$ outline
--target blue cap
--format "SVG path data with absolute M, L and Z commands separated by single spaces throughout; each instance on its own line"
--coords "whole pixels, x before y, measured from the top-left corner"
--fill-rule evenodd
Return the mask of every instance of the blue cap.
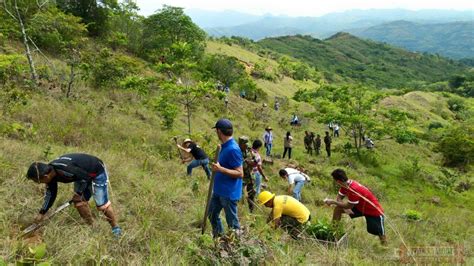
M 229 121 L 231 120 L 225 119 L 222 119 L 218 120 L 213 128 L 222 129 L 232 129 L 233 127 L 231 122 Z

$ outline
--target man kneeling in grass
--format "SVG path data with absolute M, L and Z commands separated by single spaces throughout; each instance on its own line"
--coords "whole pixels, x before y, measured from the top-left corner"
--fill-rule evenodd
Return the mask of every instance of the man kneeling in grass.
M 264 205 L 269 208 L 273 208 L 269 216 L 267 222 L 273 221 L 275 229 L 280 227 L 284 229 L 296 240 L 300 234 L 304 229 L 304 225 L 311 220 L 310 212 L 307 207 L 293 197 L 286 195 L 281 195 L 277 196 L 269 191 L 263 191 L 258 196 L 259 205 Z
M 93 196 L 98 210 L 102 211 L 112 228 L 112 233 L 117 236 L 121 236 L 121 229 L 118 225 L 117 220 L 108 197 L 108 174 L 102 161 L 96 157 L 91 155 L 78 153 L 76 154 L 69 154 L 63 155 L 48 164 L 37 162 L 32 163 L 27 172 L 27 178 L 32 180 L 37 183 L 46 183 L 46 191 L 44 199 L 44 203 L 34 222 L 39 222 L 43 220 L 47 212 L 53 204 L 57 196 L 58 182 L 63 183 L 69 183 L 74 182 L 74 195 L 72 200 L 81 217 L 89 224 L 93 223 L 92 216 L 88 201 Z
M 341 186 L 336 200 L 326 199 L 325 202 L 328 205 L 336 205 L 333 214 L 333 221 L 340 221 L 343 213 L 347 213 L 352 218 L 365 217 L 367 226 L 367 231 L 371 234 L 378 236 L 383 246 L 387 244 L 384 225 L 384 213 L 382 208 L 374 194 L 367 188 L 354 180 L 348 179 L 344 170 L 340 169 L 336 169 L 331 174 L 336 183 Z M 343 203 L 343 198 L 347 196 L 349 201 Z

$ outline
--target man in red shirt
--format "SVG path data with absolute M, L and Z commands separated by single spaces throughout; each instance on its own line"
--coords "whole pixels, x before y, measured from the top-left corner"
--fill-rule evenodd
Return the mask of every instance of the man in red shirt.
M 326 199 L 325 202 L 328 205 L 336 205 L 333 214 L 333 221 L 340 221 L 343 213 L 347 213 L 351 218 L 355 218 L 365 216 L 367 227 L 367 231 L 371 234 L 379 236 L 380 240 L 383 245 L 387 243 L 385 234 L 384 221 L 384 212 L 378 200 L 370 190 L 356 181 L 347 178 L 345 171 L 341 169 L 336 169 L 331 174 L 333 178 L 341 187 L 336 200 Z M 343 202 L 344 197 L 348 198 L 347 202 Z

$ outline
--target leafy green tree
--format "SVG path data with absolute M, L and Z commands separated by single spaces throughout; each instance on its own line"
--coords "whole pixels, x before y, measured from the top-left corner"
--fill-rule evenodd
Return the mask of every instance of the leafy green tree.
M 94 36 L 95 37 L 100 36 L 108 32 L 110 28 L 109 25 L 109 21 L 112 13 L 114 9 L 118 7 L 117 0 L 81 0 L 77 1 L 63 0 L 56 0 L 57 6 L 62 10 L 75 16 L 82 18 L 82 22 L 87 25 L 87 29 L 90 36 Z
M 239 62 L 237 58 L 219 54 L 216 54 L 205 57 L 204 62 L 204 68 L 205 74 L 208 79 L 215 79 L 220 81 L 227 86 L 231 86 L 238 81 L 247 77 L 244 66 Z
M 147 59 L 153 62 L 165 62 L 171 64 L 176 61 L 188 59 L 197 60 L 202 56 L 205 46 L 205 32 L 192 22 L 191 18 L 184 13 L 183 8 L 168 6 L 164 5 L 158 12 L 144 19 L 143 24 L 144 24 L 142 40 L 142 45 L 143 56 Z M 173 44 L 186 45 L 190 46 L 189 53 L 182 54 L 180 49 L 173 49 Z
M 444 159 L 444 163 L 446 166 L 457 167 L 465 167 L 473 163 L 474 153 L 474 127 L 469 125 L 465 125 L 462 127 L 456 127 L 446 131 L 439 141 L 437 146 L 436 146 L 435 150 L 443 154 Z
M 129 51 L 138 55 L 139 54 L 142 41 L 143 22 L 143 17 L 138 14 L 139 7 L 134 2 L 122 2 L 110 14 L 109 25 L 110 23 L 110 29 L 107 33 L 107 41 L 111 48 L 115 50 L 121 48 L 125 48 Z
M 54 53 L 66 53 L 70 51 L 69 49 L 76 47 L 84 41 L 83 38 L 87 32 L 86 26 L 80 23 L 80 18 L 70 15 L 64 13 L 55 7 L 51 7 L 43 12 L 38 12 L 32 17 L 28 26 L 28 31 L 31 37 L 39 47 Z

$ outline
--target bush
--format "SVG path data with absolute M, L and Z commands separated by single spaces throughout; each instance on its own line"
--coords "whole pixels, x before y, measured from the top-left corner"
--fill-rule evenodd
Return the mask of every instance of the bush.
M 418 211 L 409 209 L 410 210 L 406 210 L 403 216 L 405 217 L 405 219 L 412 221 L 418 221 L 422 219 L 422 215 Z
M 411 131 L 407 130 L 397 130 L 394 136 L 397 143 L 402 144 L 407 143 L 414 144 L 418 144 L 419 142 L 419 141 L 415 133 Z
M 474 127 L 470 126 L 466 126 L 464 127 L 459 127 L 453 128 L 446 132 L 439 141 L 439 142 L 434 150 L 443 154 L 444 160 L 444 165 L 452 167 L 465 167 L 472 163 L 472 158 L 474 158 Z
M 344 232 L 342 223 L 340 223 L 334 224 L 326 220 L 319 220 L 315 223 L 310 225 L 306 228 L 306 232 L 311 236 L 314 237 L 319 240 L 330 241 L 335 242 L 339 240 L 344 234 Z
M 459 97 L 452 97 L 447 101 L 448 105 L 448 108 L 453 112 L 458 112 L 463 110 L 464 108 L 465 110 L 465 103 L 464 99 L 463 99 Z
M 428 125 L 428 129 L 430 130 L 434 129 L 443 128 L 443 127 L 442 123 L 438 122 L 432 122 Z
M 20 82 L 26 74 L 28 68 L 25 56 L 18 54 L 0 54 L 0 84 L 5 85 L 9 81 Z

